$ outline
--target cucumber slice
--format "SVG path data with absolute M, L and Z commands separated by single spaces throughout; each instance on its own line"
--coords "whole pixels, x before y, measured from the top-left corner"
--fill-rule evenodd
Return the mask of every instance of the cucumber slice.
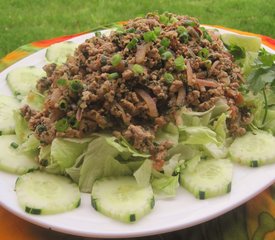
M 37 82 L 41 77 L 46 76 L 46 75 L 43 69 L 37 68 L 33 66 L 28 66 L 30 67 L 25 67 L 17 68 L 11 71 L 7 76 L 6 80 L 14 95 L 20 100 L 29 93 L 30 90 L 35 90 Z
M 17 196 L 19 204 L 27 213 L 34 214 L 54 214 L 69 211 L 79 206 L 81 201 L 79 187 L 68 178 L 63 176 L 53 175 L 44 172 L 34 171 L 21 176 L 17 180 L 15 185 L 15 189 Z
M 138 220 L 151 211 L 154 206 L 154 197 L 152 189 L 150 185 L 145 187 L 140 187 L 137 183 L 134 177 L 130 176 L 125 176 L 121 177 L 113 177 L 103 178 L 95 182 L 92 191 L 92 198 L 91 202 L 94 209 L 111 218 L 125 222 L 134 222 Z
M 35 162 L 35 156 L 31 153 L 24 153 L 19 150 L 19 147 L 14 147 L 18 144 L 12 144 L 17 142 L 17 140 L 16 135 L 2 135 L 4 136 L 0 136 L 0 153 L 1 151 L 0 160 L 0 168 L 1 170 L 16 174 L 23 174 L 29 171 L 34 169 L 38 169 L 38 163 Z
M 271 134 L 267 132 L 258 130 L 260 131 L 248 132 L 244 136 L 236 138 L 229 148 L 229 153 L 232 160 L 241 164 L 250 166 L 251 167 L 258 167 L 258 166 L 275 162 L 275 153 L 274 149 L 275 143 L 275 137 Z
M 225 194 L 231 191 L 231 182 L 232 178 L 233 166 L 229 159 L 211 159 L 209 160 L 203 160 L 198 163 L 194 171 L 188 170 L 188 167 L 181 172 L 180 179 L 181 185 L 184 187 L 196 197 L 200 199 L 204 199 L 221 195 Z
M 70 41 L 66 41 L 68 42 L 63 42 L 54 44 L 52 45 L 47 49 L 45 57 L 46 57 L 47 61 L 48 61 L 51 63 L 61 64 L 65 63 L 68 57 L 68 56 L 73 55 L 76 48 L 77 48 L 78 44 L 75 43 Z
M 13 116 L 13 111 L 19 108 L 21 106 L 20 105 L 17 99 L 13 97 L 9 96 L 0 96 L 0 135 L 5 134 L 10 134 L 14 133 L 15 126 L 15 122 Z

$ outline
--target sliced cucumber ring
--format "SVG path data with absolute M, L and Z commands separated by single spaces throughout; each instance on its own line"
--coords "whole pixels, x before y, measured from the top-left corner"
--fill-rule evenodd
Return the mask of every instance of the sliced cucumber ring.
M 258 166 L 275 162 L 275 153 L 274 149 L 275 143 L 275 137 L 271 134 L 267 132 L 263 131 L 257 131 L 253 132 L 247 132 L 244 136 L 236 138 L 229 148 L 229 153 L 232 160 L 243 165 L 247 165 L 251 167 L 258 167 Z
M 140 187 L 137 183 L 134 177 L 126 176 L 122 177 L 115 177 L 103 178 L 95 182 L 92 191 L 92 205 L 94 209 L 111 218 L 125 222 L 134 222 L 138 220 L 151 211 L 154 206 L 154 198 L 153 191 L 150 185 L 146 187 Z
M 180 179 L 181 185 L 194 195 L 196 198 L 203 199 L 209 198 L 225 194 L 231 191 L 231 186 L 233 167 L 232 163 L 227 159 L 211 159 L 209 160 L 203 160 L 198 163 L 196 167 L 193 171 L 188 170 L 188 168 L 184 169 L 180 175 Z
M 27 213 L 34 214 L 54 214 L 69 211 L 76 208 L 80 205 L 80 192 L 78 186 L 74 183 L 67 177 L 49 174 L 44 172 L 34 171 L 21 176 L 17 179 L 15 187 L 16 192 L 19 204 Z

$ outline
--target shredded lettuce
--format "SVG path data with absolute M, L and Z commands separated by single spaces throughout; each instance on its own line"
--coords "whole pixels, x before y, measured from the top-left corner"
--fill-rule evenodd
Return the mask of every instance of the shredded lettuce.
M 190 144 L 199 145 L 203 144 L 214 143 L 219 144 L 219 143 L 217 139 L 217 135 L 214 131 L 207 127 L 203 126 L 199 126 L 195 127 L 179 127 L 180 135 L 179 141 L 185 144 Z
M 145 187 L 143 186 L 148 186 L 150 183 L 152 168 L 152 160 L 146 159 L 143 163 L 138 169 L 139 170 L 136 170 L 134 174 L 133 174 L 139 186 Z
M 132 173 L 131 169 L 125 164 L 121 163 L 115 158 L 126 149 L 117 144 L 116 139 L 117 138 L 104 136 L 100 136 L 93 140 L 88 146 L 83 162 L 80 172 L 79 185 L 82 192 L 91 192 L 94 181 L 99 178 L 110 176 L 114 176 L 131 175 Z
M 160 143 L 165 141 L 169 141 L 173 143 L 173 144 L 177 144 L 178 142 L 179 136 L 179 132 L 177 127 L 171 122 L 170 122 L 163 127 L 158 130 L 156 134 L 155 141 L 156 143 Z
M 155 195 L 158 197 L 162 198 L 175 197 L 176 195 L 177 190 L 179 186 L 179 175 L 173 176 L 168 176 L 159 172 L 153 171 L 153 178 L 151 184 Z

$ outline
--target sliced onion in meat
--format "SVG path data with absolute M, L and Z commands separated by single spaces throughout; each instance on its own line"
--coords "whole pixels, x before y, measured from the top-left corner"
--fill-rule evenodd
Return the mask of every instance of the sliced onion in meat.
M 187 81 L 189 86 L 195 85 L 194 84 L 194 76 L 193 71 L 191 65 L 189 61 L 188 60 L 186 64 L 187 76 Z
M 209 80 L 199 79 L 197 77 L 196 82 L 198 85 L 198 86 L 203 87 L 208 87 L 215 88 L 219 86 L 219 84 L 217 82 Z
M 150 45 L 150 43 L 145 43 L 147 44 L 138 45 L 137 47 L 137 51 L 135 55 L 135 57 L 136 63 L 141 64 L 143 64 L 145 59 L 146 54 L 149 49 Z
M 178 91 L 178 95 L 176 101 L 176 105 L 179 106 L 183 106 L 185 103 L 186 92 L 184 88 L 185 87 L 181 87 Z
M 141 89 L 137 89 L 136 91 L 139 96 L 143 99 L 148 107 L 148 111 L 149 111 L 148 115 L 151 117 L 158 117 L 158 112 L 155 101 L 153 99 L 147 92 Z
M 126 114 L 123 108 L 120 104 L 116 103 L 115 106 L 120 110 L 122 119 L 125 124 L 128 125 L 130 124 L 129 118 L 127 118 Z

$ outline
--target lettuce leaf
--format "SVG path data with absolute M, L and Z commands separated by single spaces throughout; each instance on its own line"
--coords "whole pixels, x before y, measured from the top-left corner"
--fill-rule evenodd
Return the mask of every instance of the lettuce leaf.
M 228 132 L 227 125 L 226 126 L 226 121 L 227 117 L 225 113 L 222 113 L 214 123 L 213 125 L 213 129 L 216 134 L 217 134 L 217 140 L 222 143 L 223 142 L 224 142 L 227 136 Z
M 125 164 L 120 163 L 119 161 L 115 159 L 115 158 L 126 149 L 122 148 L 117 145 L 116 138 L 112 137 L 103 136 L 99 136 L 99 137 L 93 140 L 88 146 L 83 162 L 80 172 L 79 185 L 82 192 L 91 192 L 93 184 L 96 179 L 109 176 L 114 176 L 131 175 L 132 173 L 131 169 Z
M 29 135 L 26 141 L 20 145 L 20 151 L 24 152 L 37 151 L 39 150 L 40 142 L 34 135 L 35 134 L 30 134 L 32 135 Z
M 179 133 L 178 129 L 174 124 L 170 122 L 171 123 L 166 124 L 165 126 L 161 128 L 156 132 L 156 136 L 154 141 L 157 143 L 160 143 L 165 141 L 169 141 L 173 143 L 173 144 L 177 144 L 178 142 L 179 137 Z
M 164 198 L 175 197 L 179 186 L 179 175 L 173 176 L 168 176 L 159 172 L 153 171 L 153 178 L 151 182 L 152 187 L 155 195 L 157 195 L 157 197 Z
M 130 156 L 136 158 L 143 158 L 145 159 L 150 157 L 150 154 L 142 153 L 133 148 L 127 141 L 126 139 L 122 137 L 120 142 L 121 146 L 123 146 L 125 149 L 121 152 L 120 156 L 121 155 L 123 159 L 128 160 Z
M 203 126 L 199 126 L 195 127 L 179 127 L 180 135 L 179 141 L 185 144 L 195 144 L 193 145 L 213 143 L 219 144 L 218 140 L 217 139 L 217 135 L 214 131 L 207 127 Z
M 146 159 L 140 167 L 136 170 L 134 174 L 133 174 L 139 186 L 144 187 L 149 185 L 150 183 L 152 168 L 152 160 Z
M 175 154 L 167 161 L 165 163 L 163 167 L 164 174 L 168 176 L 173 176 L 171 175 L 175 174 L 179 173 L 181 166 L 184 164 L 185 160 L 181 154 Z

